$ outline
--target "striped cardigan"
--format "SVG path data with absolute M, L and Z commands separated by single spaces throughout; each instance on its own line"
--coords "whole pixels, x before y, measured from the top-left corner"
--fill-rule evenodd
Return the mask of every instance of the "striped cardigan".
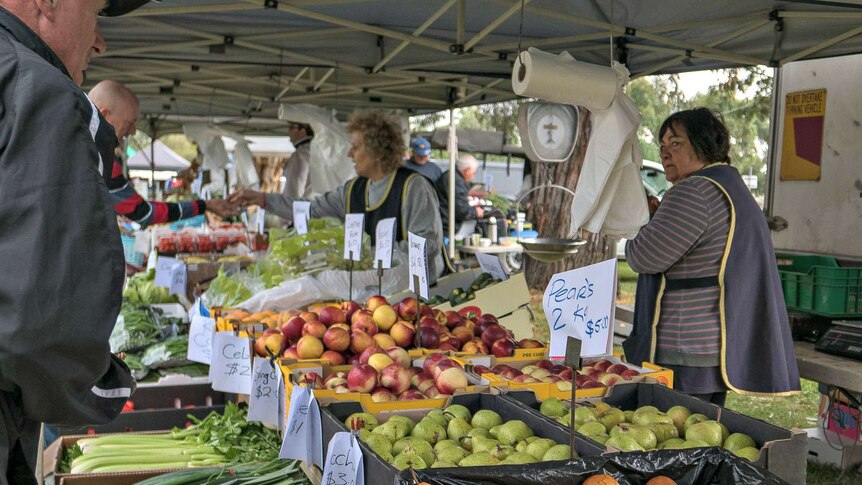
M 707 180 L 694 177 L 680 182 L 668 191 L 655 215 L 648 225 L 644 226 L 635 238 L 627 242 L 626 253 L 629 264 L 636 272 L 649 274 L 664 273 L 668 280 L 714 276 L 718 274 L 730 227 L 730 204 L 716 186 Z M 700 367 L 718 366 L 720 362 L 720 336 L 719 287 L 713 287 L 665 291 L 661 303 L 657 334 L 655 363 Z

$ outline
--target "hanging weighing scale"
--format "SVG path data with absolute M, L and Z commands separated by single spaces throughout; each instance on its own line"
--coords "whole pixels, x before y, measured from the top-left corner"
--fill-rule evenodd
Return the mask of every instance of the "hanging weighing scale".
M 534 163 L 553 163 L 568 162 L 579 139 L 579 112 L 574 106 L 561 104 L 538 102 L 522 103 L 519 109 L 519 127 L 526 156 Z M 522 239 L 519 232 L 518 242 L 529 256 L 538 261 L 549 263 L 557 262 L 576 253 L 586 241 L 578 239 L 548 238 Z M 539 189 L 550 188 L 560 189 L 574 196 L 574 192 L 566 187 L 552 183 L 551 174 L 548 169 L 546 183 L 535 186 L 521 196 L 516 203 L 516 215 L 519 211 L 521 201 L 529 194 Z

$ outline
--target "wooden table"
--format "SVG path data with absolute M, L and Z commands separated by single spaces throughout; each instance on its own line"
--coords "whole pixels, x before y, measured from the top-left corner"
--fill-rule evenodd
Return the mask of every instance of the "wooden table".
M 803 342 L 794 342 L 794 345 L 800 376 L 820 383 L 839 387 L 856 394 L 862 394 L 862 361 L 816 351 L 813 343 Z

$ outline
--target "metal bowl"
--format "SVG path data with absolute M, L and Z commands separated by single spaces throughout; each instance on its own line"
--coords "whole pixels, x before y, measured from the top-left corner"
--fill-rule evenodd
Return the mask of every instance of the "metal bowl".
M 561 239 L 555 238 L 538 238 L 530 240 L 523 240 L 519 241 L 525 252 L 534 259 L 542 262 L 551 263 L 559 261 L 578 252 L 579 248 L 587 242 L 583 240 Z

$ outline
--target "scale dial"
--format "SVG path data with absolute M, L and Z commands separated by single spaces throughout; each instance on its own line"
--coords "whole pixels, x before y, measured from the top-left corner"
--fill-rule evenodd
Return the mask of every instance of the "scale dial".
M 576 108 L 570 105 L 546 103 L 526 103 L 521 105 L 519 113 L 519 123 L 520 133 L 528 135 L 522 141 L 527 155 L 531 160 L 541 162 L 560 162 L 567 161 L 571 155 L 578 138 L 578 112 Z

